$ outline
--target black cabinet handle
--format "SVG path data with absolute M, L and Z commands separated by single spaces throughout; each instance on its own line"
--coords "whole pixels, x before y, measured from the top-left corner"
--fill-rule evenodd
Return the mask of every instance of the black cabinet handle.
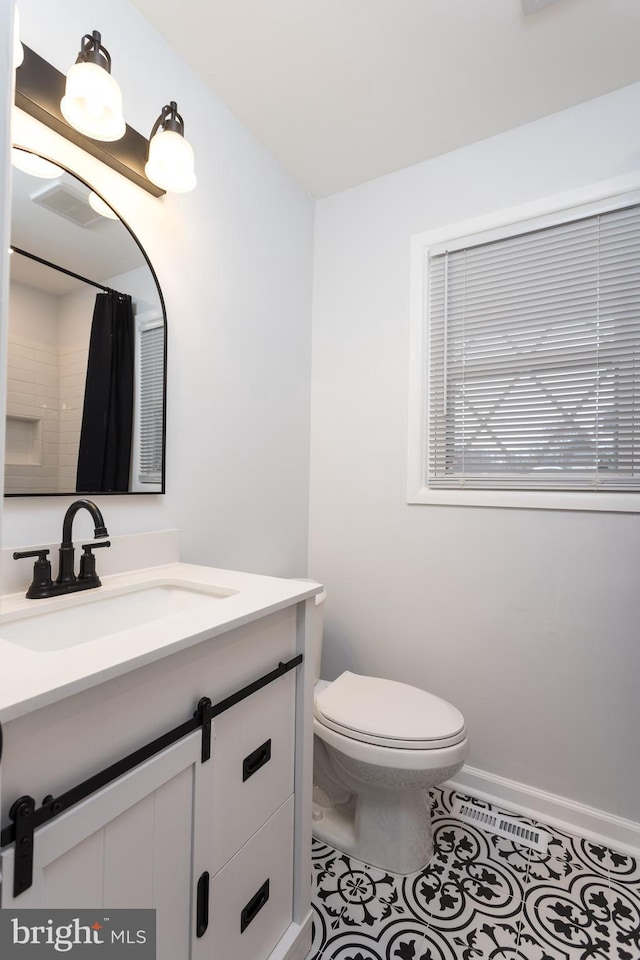
M 197 886 L 197 899 L 196 934 L 198 938 L 202 937 L 207 929 L 209 921 L 209 874 L 206 870 L 199 878 Z
M 271 756 L 271 739 L 268 739 L 243 760 L 243 782 L 248 779 L 270 760 Z
M 243 933 L 269 899 L 269 880 L 268 878 L 256 893 L 245 906 L 241 913 L 241 933 Z

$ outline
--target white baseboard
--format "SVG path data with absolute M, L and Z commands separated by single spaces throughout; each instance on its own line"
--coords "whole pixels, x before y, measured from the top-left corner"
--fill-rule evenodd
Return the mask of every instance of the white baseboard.
M 523 815 L 600 844 L 636 857 L 640 856 L 640 823 L 624 819 L 566 798 L 465 765 L 453 780 L 446 782 L 449 787 L 510 809 Z

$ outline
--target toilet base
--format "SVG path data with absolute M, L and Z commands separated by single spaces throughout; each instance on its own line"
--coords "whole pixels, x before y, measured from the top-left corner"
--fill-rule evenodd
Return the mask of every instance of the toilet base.
M 433 842 L 429 794 L 425 789 L 396 790 L 377 787 L 370 792 L 361 788 L 358 797 L 352 797 L 348 803 L 325 806 L 314 801 L 312 832 L 317 839 L 360 861 L 398 875 L 405 876 L 422 870 L 430 860 L 433 852 Z

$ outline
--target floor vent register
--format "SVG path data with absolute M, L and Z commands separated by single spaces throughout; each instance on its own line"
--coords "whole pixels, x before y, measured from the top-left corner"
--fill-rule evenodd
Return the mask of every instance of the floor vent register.
M 477 807 L 465 801 L 457 799 L 451 812 L 461 819 L 479 826 L 487 832 L 512 840 L 522 846 L 528 847 L 542 853 L 546 853 L 550 836 L 545 831 L 534 828 L 509 817 L 500 814 L 496 814 L 485 808 Z

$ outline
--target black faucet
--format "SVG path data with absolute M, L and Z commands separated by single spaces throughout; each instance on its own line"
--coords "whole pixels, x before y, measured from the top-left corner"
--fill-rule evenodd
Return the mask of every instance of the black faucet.
M 110 540 L 97 544 L 83 544 L 83 552 L 81 556 L 78 577 L 75 573 L 74 564 L 75 551 L 72 539 L 72 527 L 75 516 L 80 509 L 87 509 L 91 515 L 94 523 L 94 535 L 96 539 L 106 538 L 108 534 L 101 512 L 95 503 L 86 499 L 80 499 L 71 504 L 67 510 L 63 522 L 63 532 L 59 552 L 59 573 L 54 583 L 51 578 L 51 564 L 47 557 L 50 551 L 46 549 L 14 552 L 14 559 L 35 557 L 33 581 L 26 594 L 26 598 L 39 599 L 99 587 L 101 582 L 96 572 L 94 550 L 101 547 L 110 547 Z
M 56 585 L 68 585 L 76 583 L 83 579 L 81 569 L 80 578 L 76 578 L 74 570 L 74 560 L 75 552 L 72 540 L 72 532 L 73 520 L 80 509 L 87 509 L 91 515 L 94 523 L 94 535 L 96 539 L 106 538 L 108 534 L 101 512 L 95 503 L 86 499 L 80 499 L 71 504 L 65 514 L 63 522 L 63 531 L 62 540 L 59 551 L 59 572 L 56 581 Z M 94 577 L 97 582 L 92 583 L 88 586 L 99 586 L 100 582 L 96 575 L 94 570 Z M 86 587 L 79 587 L 75 589 L 86 589 Z M 107 546 L 108 544 L 95 545 L 98 546 Z M 88 547 L 83 547 L 86 553 Z

